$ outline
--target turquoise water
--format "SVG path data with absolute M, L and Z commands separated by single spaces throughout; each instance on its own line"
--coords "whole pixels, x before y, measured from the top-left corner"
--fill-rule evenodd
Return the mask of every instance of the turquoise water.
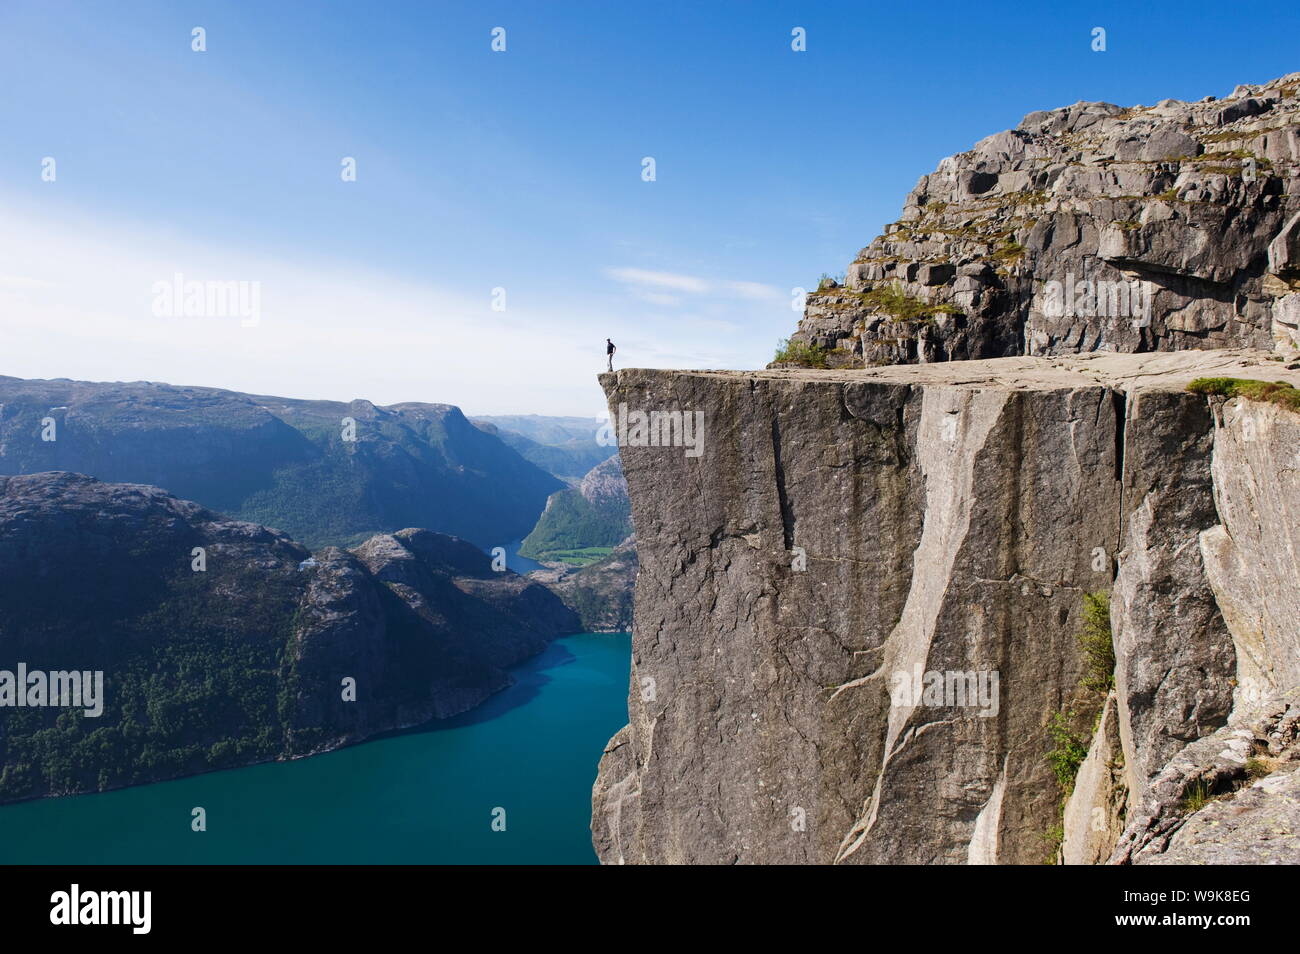
M 419 729 L 294 762 L 272 763 L 98 794 L 41 800 L 0 807 L 0 864 L 284 863 L 596 863 L 589 832 L 591 786 L 604 744 L 625 722 L 631 636 L 585 634 L 558 639 L 546 652 L 513 670 L 517 684 L 464 715 Z M 191 832 L 191 810 L 198 805 L 207 810 L 207 832 Z M 495 808 L 505 808 L 505 831 L 491 829 Z
M 505 544 L 506 556 L 505 560 L 507 568 L 519 574 L 523 575 L 535 570 L 543 568 L 543 564 L 539 562 L 519 555 L 518 550 L 523 544 L 521 539 Z M 485 548 L 485 552 L 490 554 L 491 548 Z

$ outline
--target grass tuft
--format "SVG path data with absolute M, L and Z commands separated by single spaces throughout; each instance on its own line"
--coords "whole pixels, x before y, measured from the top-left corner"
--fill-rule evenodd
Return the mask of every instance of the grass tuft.
M 1253 780 L 1263 778 L 1277 770 L 1281 763 L 1279 759 L 1267 756 L 1254 756 L 1246 760 L 1245 770 L 1248 777 Z
M 1209 782 L 1203 779 L 1192 782 L 1186 789 L 1179 805 L 1180 810 L 1190 815 L 1198 811 L 1216 799 Z

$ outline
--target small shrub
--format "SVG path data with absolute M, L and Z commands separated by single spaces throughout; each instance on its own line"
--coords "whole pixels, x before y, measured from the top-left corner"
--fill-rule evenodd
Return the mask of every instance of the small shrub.
M 1110 595 L 1104 591 L 1084 594 L 1083 626 L 1077 638 L 1085 658 L 1085 671 L 1080 683 L 1085 689 L 1104 694 L 1109 692 L 1114 683 L 1115 658 L 1110 621 Z
M 824 369 L 828 367 L 827 360 L 829 350 L 813 345 L 807 345 L 787 338 L 778 342 L 778 347 L 773 359 L 774 362 L 794 364 L 802 367 Z
M 1049 865 L 1055 865 L 1064 839 L 1064 827 L 1062 823 L 1053 826 L 1039 836 L 1048 844 L 1048 850 L 1043 863 Z
M 934 304 L 907 295 L 898 283 L 874 288 L 862 294 L 862 299 L 865 303 L 887 313 L 895 320 L 924 320 L 936 314 L 961 314 L 960 309 L 948 303 Z
M 1047 729 L 1053 748 L 1047 753 L 1047 760 L 1051 763 L 1053 771 L 1064 796 L 1067 797 L 1072 793 L 1077 773 L 1088 752 L 1088 746 L 1078 735 L 1074 729 L 1075 713 L 1071 711 L 1066 713 L 1053 713 L 1049 719 Z

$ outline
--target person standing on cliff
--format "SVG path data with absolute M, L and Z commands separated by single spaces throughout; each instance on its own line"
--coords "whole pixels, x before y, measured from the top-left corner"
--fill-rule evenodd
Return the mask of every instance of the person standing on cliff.
M 611 340 L 607 337 L 607 353 L 608 371 L 613 372 L 612 364 L 613 356 L 617 349 Z

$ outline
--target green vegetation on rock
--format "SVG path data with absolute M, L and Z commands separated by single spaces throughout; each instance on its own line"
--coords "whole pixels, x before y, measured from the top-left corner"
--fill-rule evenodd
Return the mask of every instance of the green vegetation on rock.
M 794 364 L 802 367 L 824 369 L 828 367 L 827 358 L 829 350 L 813 345 L 807 345 L 788 338 L 780 341 L 773 359 L 773 363 L 784 364 Z
M 1073 708 L 1049 714 L 1046 729 L 1051 746 L 1046 756 L 1056 778 L 1061 794 L 1060 810 L 1063 818 L 1066 803 L 1073 792 L 1077 774 L 1088 753 L 1092 735 L 1096 730 L 1106 696 L 1114 685 L 1115 660 L 1110 617 L 1110 594 L 1104 591 L 1083 594 L 1083 620 L 1077 639 L 1084 661 L 1084 668 L 1078 684 L 1084 703 L 1078 710 Z M 1058 825 L 1043 836 L 1054 843 L 1049 863 L 1054 863 L 1064 832 L 1063 826 Z
M 938 314 L 960 314 L 961 310 L 956 306 L 946 303 L 932 303 L 907 295 L 899 284 L 877 286 L 861 295 L 863 302 L 889 314 L 894 320 L 924 320 Z
M 1114 686 L 1115 659 L 1110 618 L 1110 594 L 1104 591 L 1084 594 L 1084 617 L 1082 629 L 1077 638 L 1083 652 L 1086 667 L 1080 684 L 1084 689 L 1104 695 Z
M 1271 403 L 1300 414 L 1300 390 L 1286 382 L 1269 382 L 1260 380 L 1222 377 L 1213 378 L 1197 378 L 1186 387 L 1189 391 L 1200 394 L 1221 396 L 1227 398 L 1239 397 L 1253 401 Z
M 535 526 L 522 543 L 519 552 L 526 558 L 583 566 L 605 557 L 632 532 L 631 511 L 619 457 L 611 457 L 587 473 L 578 487 L 567 488 L 552 495 Z
M 552 560 L 584 565 L 606 555 L 631 533 L 630 511 L 624 502 L 607 501 L 591 502 L 577 488 L 569 488 L 553 494 L 536 526 L 523 541 L 519 550 L 520 555 L 535 560 Z

